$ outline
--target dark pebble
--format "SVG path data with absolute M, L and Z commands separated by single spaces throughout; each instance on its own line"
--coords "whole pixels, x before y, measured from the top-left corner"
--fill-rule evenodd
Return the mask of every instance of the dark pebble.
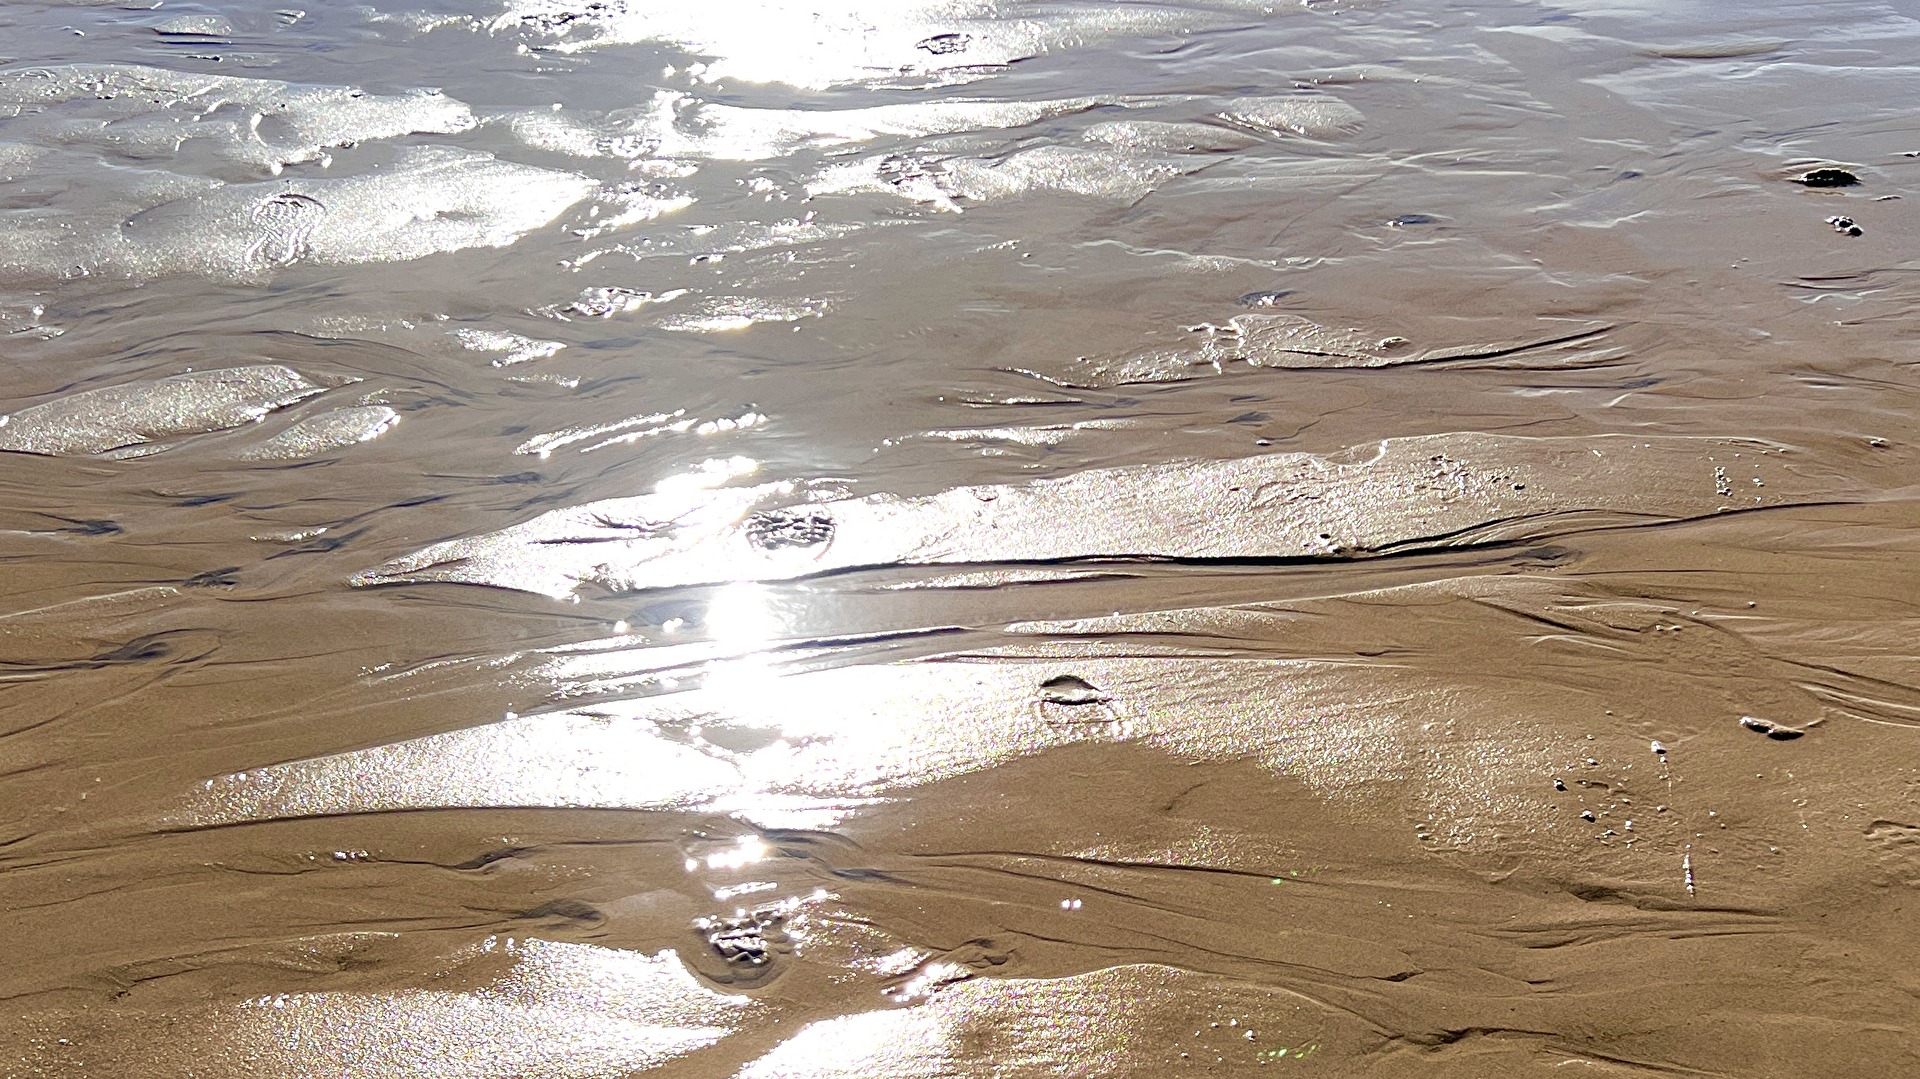
M 1802 737 L 1806 732 L 1800 729 L 1783 726 L 1757 717 L 1745 716 L 1740 719 L 1741 726 L 1749 730 L 1763 734 L 1770 739 L 1786 741 Z
M 1817 168 L 1806 173 L 1793 181 L 1811 188 L 1842 188 L 1860 185 L 1861 181 L 1858 176 L 1845 169 L 1835 168 Z

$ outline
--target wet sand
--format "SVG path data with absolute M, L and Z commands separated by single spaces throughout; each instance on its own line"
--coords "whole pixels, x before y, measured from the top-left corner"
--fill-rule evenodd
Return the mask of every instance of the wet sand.
M 380 0 L 373 6 L 9 4 L 0 85 L 0 562 L 0 1076 L 516 1079 L 1244 1075 L 1857 1077 L 1920 1067 L 1920 387 L 1914 331 L 1920 21 L 1878 4 L 1415 5 L 1365 2 L 993 5 Z

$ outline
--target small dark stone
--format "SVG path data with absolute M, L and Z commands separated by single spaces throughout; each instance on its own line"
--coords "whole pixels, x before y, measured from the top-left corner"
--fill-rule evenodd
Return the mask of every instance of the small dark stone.
M 1806 732 L 1800 729 L 1785 726 L 1753 716 L 1743 716 L 1740 720 L 1741 727 L 1762 734 L 1771 739 L 1783 741 L 1797 739 L 1803 736 Z
M 1861 181 L 1858 176 L 1847 170 L 1838 168 L 1825 167 L 1811 170 L 1793 181 L 1810 188 L 1842 188 L 1860 185 Z

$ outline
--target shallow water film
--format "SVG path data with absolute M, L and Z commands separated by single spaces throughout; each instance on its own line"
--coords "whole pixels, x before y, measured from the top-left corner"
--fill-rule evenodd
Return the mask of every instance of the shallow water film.
M 0 950 L 0 1077 L 211 1079 L 893 1079 L 1286 1074 L 1381 1077 L 1890 1077 L 1920 1070 L 1920 194 L 1920 10 L 1888 2 L 1484 0 L 400 0 L 276 7 L 254 0 L 14 0 L 0 9 Z

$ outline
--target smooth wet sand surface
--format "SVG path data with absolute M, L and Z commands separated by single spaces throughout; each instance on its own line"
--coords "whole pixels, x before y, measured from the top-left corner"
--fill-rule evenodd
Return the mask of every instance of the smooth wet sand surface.
M 1920 15 L 1880 3 L 1119 2 L 377 0 L 371 5 L 16 3 L 0 8 L 0 567 L 0 1077 L 344 1079 L 883 1079 L 1165 1075 L 1866 1077 L 1920 1068 L 1920 186 Z

